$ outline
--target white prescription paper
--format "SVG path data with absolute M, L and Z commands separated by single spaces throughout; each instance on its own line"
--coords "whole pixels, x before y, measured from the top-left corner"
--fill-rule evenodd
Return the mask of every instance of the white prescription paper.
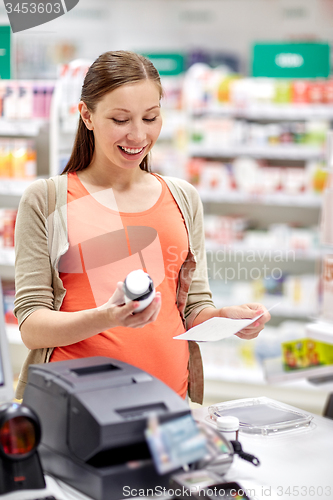
M 234 335 L 244 328 L 258 320 L 265 313 L 263 313 L 252 319 L 235 319 L 214 317 L 190 329 L 183 334 L 173 337 L 174 339 L 185 340 L 191 340 L 199 342 L 218 341 Z M 269 311 L 279 304 L 275 304 L 267 311 Z

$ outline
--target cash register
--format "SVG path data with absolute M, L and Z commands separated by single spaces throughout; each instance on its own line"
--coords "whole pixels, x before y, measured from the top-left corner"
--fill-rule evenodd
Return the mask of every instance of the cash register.
M 161 423 L 190 414 L 190 409 L 186 402 L 162 382 L 142 370 L 117 360 L 105 357 L 92 357 L 39 365 L 29 366 L 28 382 L 24 395 L 23 403 L 33 409 L 39 416 L 42 428 L 42 438 L 39 450 L 44 471 L 54 476 L 96 500 L 115 500 L 122 497 L 124 484 L 131 488 L 152 488 L 156 485 L 168 486 L 170 476 L 166 474 L 160 477 L 156 471 L 144 436 L 148 415 L 155 414 Z

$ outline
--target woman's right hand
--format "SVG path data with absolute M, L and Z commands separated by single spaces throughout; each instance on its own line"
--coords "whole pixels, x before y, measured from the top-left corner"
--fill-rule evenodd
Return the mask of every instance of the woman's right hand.
M 100 310 L 105 310 L 110 320 L 110 328 L 118 326 L 122 326 L 132 328 L 141 328 L 150 323 L 155 321 L 160 311 L 161 305 L 161 296 L 160 292 L 156 292 L 154 299 L 142 312 L 135 313 L 136 308 L 141 304 L 137 301 L 132 301 L 126 304 L 125 303 L 125 299 L 123 291 L 123 282 L 118 282 L 117 287 L 114 293 L 108 301 L 108 302 L 97 308 Z
M 24 344 L 30 349 L 36 349 L 48 347 L 56 347 L 67 346 L 81 341 L 91 337 L 105 330 L 121 326 L 133 328 L 141 328 L 150 323 L 155 321 L 159 313 L 161 306 L 161 293 L 157 292 L 151 304 L 141 312 L 133 314 L 140 303 L 136 301 L 125 304 L 123 289 L 123 282 L 118 282 L 116 290 L 108 302 L 97 308 L 89 309 L 73 312 L 56 311 L 45 308 L 41 308 L 34 311 L 25 319 L 21 326 L 21 333 Z

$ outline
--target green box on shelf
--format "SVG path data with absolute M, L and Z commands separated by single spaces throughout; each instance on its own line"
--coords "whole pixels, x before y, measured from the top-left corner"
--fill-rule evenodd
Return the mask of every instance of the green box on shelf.
M 0 25 L 0 79 L 11 79 L 11 29 L 9 25 Z
M 184 66 L 185 68 L 184 59 L 184 55 L 177 53 L 144 53 L 143 55 L 152 61 L 152 62 L 162 77 L 163 76 L 176 76 L 184 72 Z
M 252 64 L 252 76 L 257 77 L 290 78 L 327 78 L 330 74 L 330 44 L 321 42 L 293 42 L 291 43 L 257 43 L 253 45 Z
M 333 365 L 333 345 L 308 338 L 295 340 L 282 343 L 282 354 L 284 370 L 287 371 L 293 371 L 318 366 L 329 365 Z

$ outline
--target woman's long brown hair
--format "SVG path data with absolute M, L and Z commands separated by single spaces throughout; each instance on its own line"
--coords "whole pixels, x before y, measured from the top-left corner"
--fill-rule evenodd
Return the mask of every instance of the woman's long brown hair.
M 98 102 L 108 93 L 123 85 L 137 82 L 148 79 L 155 82 L 159 90 L 161 99 L 163 93 L 159 73 L 149 59 L 138 54 L 128 51 L 110 51 L 99 56 L 96 60 L 89 68 L 83 83 L 80 100 L 84 102 L 90 112 L 94 112 Z M 73 172 L 83 170 L 91 163 L 93 157 L 95 146 L 93 131 L 87 129 L 80 115 L 78 127 L 71 155 L 67 164 L 62 173 Z M 139 165 L 141 169 L 149 172 L 150 170 L 148 154 Z

